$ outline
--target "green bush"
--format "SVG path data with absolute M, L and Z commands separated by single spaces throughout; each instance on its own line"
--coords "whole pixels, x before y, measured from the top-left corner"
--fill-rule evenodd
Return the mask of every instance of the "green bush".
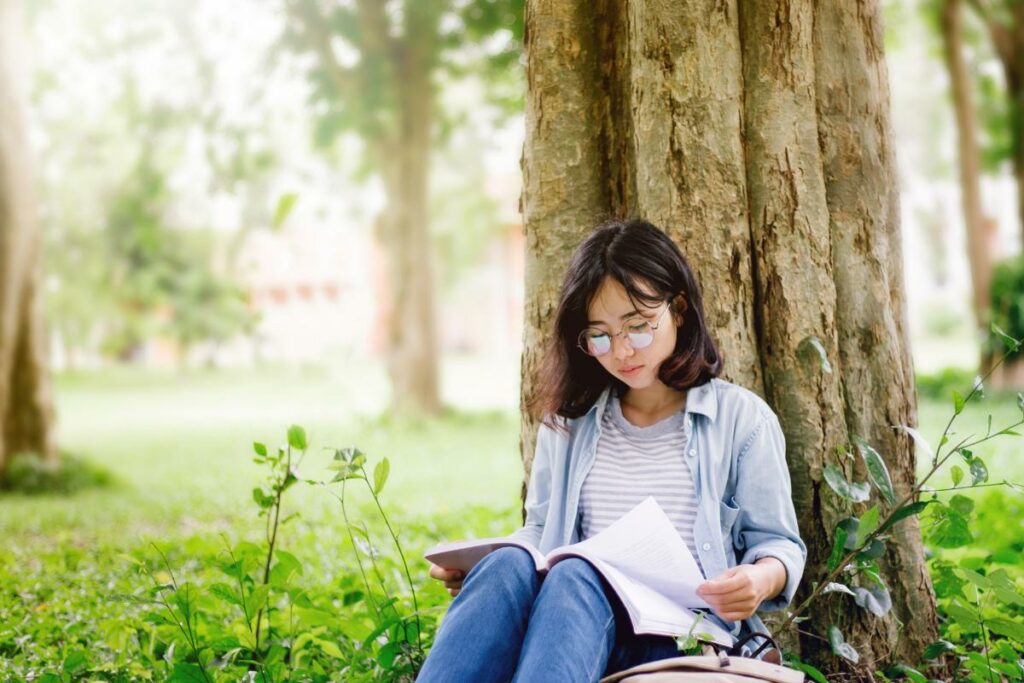
M 92 488 L 102 488 L 115 484 L 115 479 L 110 472 L 86 460 L 66 452 L 62 452 L 57 460 L 47 461 L 32 453 L 23 453 L 15 454 L 8 463 L 6 472 L 0 484 L 0 490 L 31 495 L 60 494 L 65 495 Z

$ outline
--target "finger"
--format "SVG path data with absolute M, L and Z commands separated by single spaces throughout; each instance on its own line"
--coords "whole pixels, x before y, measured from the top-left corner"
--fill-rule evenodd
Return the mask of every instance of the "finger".
M 698 594 L 703 596 L 710 595 L 718 595 L 727 594 L 743 587 L 748 581 L 746 577 L 740 575 L 727 578 L 722 578 L 706 581 L 698 587 Z
M 457 578 L 462 578 L 462 572 L 457 569 L 447 569 L 434 564 L 430 570 L 430 574 L 433 578 L 438 579 L 443 581 L 450 580 Z

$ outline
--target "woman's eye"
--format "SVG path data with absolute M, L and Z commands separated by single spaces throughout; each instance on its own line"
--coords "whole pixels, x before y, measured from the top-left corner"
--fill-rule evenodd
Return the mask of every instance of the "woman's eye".
M 646 331 L 648 324 L 646 321 L 632 321 L 626 325 L 627 333 L 640 333 Z

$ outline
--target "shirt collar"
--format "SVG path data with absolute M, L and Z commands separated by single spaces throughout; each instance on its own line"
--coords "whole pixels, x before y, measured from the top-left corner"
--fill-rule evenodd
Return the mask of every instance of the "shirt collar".
M 705 415 L 709 420 L 714 421 L 716 417 L 718 404 L 716 387 L 713 379 L 701 385 L 689 388 L 687 395 L 685 410 L 687 412 L 699 413 Z M 609 386 L 601 394 L 587 413 L 596 413 L 595 418 L 599 423 L 609 400 L 613 387 Z

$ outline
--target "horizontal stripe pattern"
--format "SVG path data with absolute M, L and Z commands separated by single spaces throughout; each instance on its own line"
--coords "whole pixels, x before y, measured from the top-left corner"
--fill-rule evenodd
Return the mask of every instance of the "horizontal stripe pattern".
M 580 538 L 585 539 L 599 532 L 623 516 L 648 496 L 654 496 L 699 564 L 693 533 L 698 507 L 696 488 L 685 460 L 690 435 L 691 423 L 682 411 L 648 427 L 636 427 L 623 417 L 618 399 L 612 396 L 604 412 L 594 464 L 584 481 L 580 497 Z

